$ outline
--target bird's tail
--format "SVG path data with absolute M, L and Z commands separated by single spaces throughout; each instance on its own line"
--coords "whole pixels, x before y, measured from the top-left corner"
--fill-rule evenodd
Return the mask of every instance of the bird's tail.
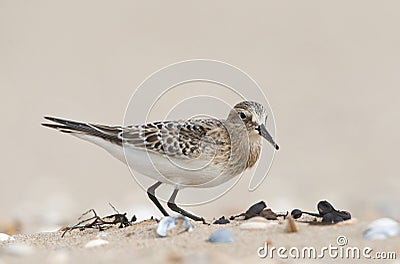
M 55 123 L 42 123 L 43 126 L 59 130 L 59 131 L 65 133 L 69 133 L 78 136 L 92 136 L 100 138 L 116 143 L 121 144 L 121 140 L 120 133 L 123 129 L 119 126 L 110 126 L 94 124 L 78 122 L 54 117 L 45 116 L 44 118 L 47 120 L 54 122 Z

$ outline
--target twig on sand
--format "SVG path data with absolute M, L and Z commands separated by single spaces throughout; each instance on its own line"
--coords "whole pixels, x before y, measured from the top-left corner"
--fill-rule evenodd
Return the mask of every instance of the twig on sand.
M 65 234 L 75 229 L 83 230 L 91 228 L 93 229 L 97 229 L 100 231 L 104 230 L 114 225 L 119 224 L 119 228 L 123 228 L 129 226 L 137 220 L 135 214 L 129 222 L 128 218 L 126 217 L 126 213 L 123 214 L 119 213 L 111 203 L 109 203 L 110 207 L 117 213 L 103 217 L 99 217 L 95 210 L 91 209 L 82 214 L 77 220 L 81 220 L 76 224 L 70 227 L 66 227 L 61 237 L 64 237 Z M 90 213 L 94 213 L 92 217 L 86 219 L 82 219 Z

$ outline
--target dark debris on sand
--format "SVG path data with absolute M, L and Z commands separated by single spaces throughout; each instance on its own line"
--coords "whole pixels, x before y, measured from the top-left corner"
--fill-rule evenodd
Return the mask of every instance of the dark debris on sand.
M 80 220 L 78 223 L 70 227 L 66 227 L 61 229 L 63 232 L 61 237 L 64 237 L 66 233 L 76 229 L 82 230 L 89 229 L 97 229 L 101 231 L 117 224 L 119 228 L 123 228 L 129 226 L 138 219 L 133 215 L 129 221 L 125 213 L 122 214 L 117 211 L 113 205 L 109 204 L 116 213 L 114 214 L 103 217 L 99 217 L 95 210 L 91 209 L 81 215 L 78 220 Z M 83 217 L 90 213 L 94 214 L 93 216 L 82 220 Z
M 225 218 L 225 216 L 223 216 L 213 222 L 213 224 L 221 224 L 219 225 L 223 224 L 227 224 L 230 223 L 229 219 Z
M 279 216 L 280 217 L 284 217 L 284 218 L 288 215 L 288 211 L 286 214 L 278 214 L 269 209 L 264 201 L 261 201 L 255 204 L 254 204 L 245 212 L 235 216 L 231 216 L 229 220 L 241 219 L 241 218 L 245 220 L 249 219 L 253 217 L 258 216 L 266 218 L 268 220 L 277 220 Z
M 351 219 L 351 214 L 347 211 L 338 210 L 334 208 L 332 204 L 331 205 L 328 201 L 324 200 L 325 201 L 320 201 L 317 205 L 318 213 L 312 213 L 299 210 L 301 209 L 296 209 L 292 210 L 291 215 L 294 219 L 298 219 L 304 214 L 305 214 L 316 217 L 313 221 L 306 221 L 307 223 L 315 225 L 325 225 L 334 224 Z

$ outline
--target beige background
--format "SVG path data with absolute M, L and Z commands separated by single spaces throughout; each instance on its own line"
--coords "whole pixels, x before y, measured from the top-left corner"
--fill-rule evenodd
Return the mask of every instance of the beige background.
M 54 115 L 78 120 L 120 125 L 130 94 L 149 75 L 162 67 L 178 61 L 196 58 L 207 58 L 224 61 L 239 67 L 255 79 L 267 95 L 276 119 L 277 140 L 281 146 L 266 181 L 255 193 L 247 193 L 247 181 L 243 181 L 224 197 L 212 203 L 189 209 L 208 218 L 241 211 L 262 198 L 274 209 L 285 210 L 297 207 L 314 212 L 318 200 L 327 199 L 340 209 L 347 209 L 359 218 L 370 218 L 380 215 L 399 217 L 398 149 L 400 129 L 399 93 L 400 75 L 400 60 L 399 1 L 393 1 L 257 1 L 239 4 L 228 1 L 148 3 L 144 1 L 121 1 L 117 2 L 93 1 L 0 1 L 0 12 L 1 166 L 0 219 L 17 218 L 23 221 L 26 229 L 34 225 L 50 225 L 73 220 L 84 210 L 94 207 L 102 214 L 111 212 L 106 203 L 111 202 L 121 211 L 135 212 L 140 217 L 158 213 L 143 191 L 132 179 L 126 166 L 95 146 L 40 126 L 43 115 Z

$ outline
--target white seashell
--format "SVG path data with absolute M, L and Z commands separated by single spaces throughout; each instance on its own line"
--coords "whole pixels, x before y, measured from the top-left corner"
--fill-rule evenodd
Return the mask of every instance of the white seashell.
M 279 223 L 269 221 L 262 217 L 254 217 L 241 224 L 239 228 L 243 230 L 250 230 L 265 229 L 271 226 L 277 225 Z
M 8 245 L 3 248 L 3 252 L 7 253 L 7 254 L 19 256 L 32 254 L 34 251 L 33 247 L 30 246 L 25 244 L 18 243 L 14 243 Z
M 367 230 L 363 233 L 364 238 L 369 240 L 384 239 L 400 234 L 400 226 L 398 222 L 392 219 L 388 218 L 381 218 L 374 221 L 369 225 Z
M 188 218 L 181 216 L 175 216 L 171 217 L 165 217 L 161 219 L 159 223 L 156 231 L 159 236 L 163 237 L 176 235 L 187 231 L 189 232 L 193 230 L 194 227 Z
M 232 233 L 232 232 L 227 229 L 223 228 L 220 228 L 222 229 L 219 229 L 213 233 L 211 235 L 208 241 L 214 243 L 227 243 L 234 242 L 234 237 Z
M 12 241 L 16 239 L 14 237 L 4 233 L 0 233 L 0 241 Z
M 84 247 L 87 248 L 92 248 L 102 246 L 110 243 L 107 240 L 99 239 L 100 238 L 91 240 L 89 242 L 88 241 Z

